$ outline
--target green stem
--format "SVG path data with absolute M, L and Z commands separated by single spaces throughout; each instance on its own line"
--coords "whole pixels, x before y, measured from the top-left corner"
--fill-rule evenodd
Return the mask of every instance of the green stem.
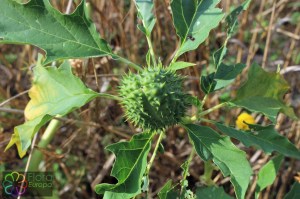
M 150 53 L 152 60 L 152 61 L 155 67 L 157 64 L 154 51 L 153 48 L 150 36 L 146 36 L 149 48 Z
M 214 169 L 214 168 L 213 164 L 211 160 L 207 160 L 209 161 L 205 161 L 204 164 L 204 173 L 202 177 L 201 178 L 204 182 L 205 184 L 209 186 L 214 185 L 214 183 L 212 179 L 211 180 L 212 176 L 213 173 Z
M 194 147 L 193 147 L 191 152 L 189 156 L 187 161 L 187 165 L 186 168 L 188 169 L 185 169 L 183 175 L 183 179 L 181 181 L 181 193 L 183 192 L 184 184 L 183 184 L 187 177 L 189 172 L 188 171 L 193 158 L 195 154 L 195 150 Z
M 213 107 L 202 112 L 197 116 L 202 117 L 218 109 L 227 105 L 227 102 L 226 102 L 219 104 Z
M 185 40 L 178 46 L 177 47 L 175 51 L 175 54 L 170 64 L 171 66 L 171 64 L 176 62 L 177 58 L 179 57 L 178 54 L 179 50 L 181 46 L 181 44 L 183 44 Z
M 38 145 L 38 148 L 46 148 L 53 138 L 55 134 L 61 123 L 59 120 L 53 119 L 52 119 L 46 129 Z M 39 165 L 43 158 L 43 156 L 42 152 L 35 148 L 32 154 L 31 163 L 29 167 L 28 171 L 38 171 L 39 169 Z M 60 117 L 59 115 L 58 117 Z
M 201 118 L 201 122 L 206 122 L 207 123 L 214 124 L 218 123 L 218 122 L 211 120 L 203 118 Z
M 206 93 L 201 103 L 200 111 L 202 111 L 205 103 L 207 99 L 208 95 Z
M 101 97 L 109 99 L 118 100 L 116 101 L 120 101 L 123 99 L 121 97 L 112 95 L 111 94 L 103 93 L 98 93 L 98 96 Z
M 176 49 L 176 53 L 173 58 L 170 65 L 173 63 L 175 63 L 178 57 L 177 53 L 178 51 Z
M 149 173 L 155 158 L 160 144 L 163 138 L 164 134 L 165 133 L 161 132 L 159 133 L 159 137 L 158 139 L 154 150 L 150 160 L 148 164 L 147 165 L 145 174 L 147 177 Z
M 127 59 L 115 54 L 109 54 L 111 55 L 113 59 L 117 60 L 129 65 L 131 67 L 137 70 L 138 71 L 142 71 L 143 69 L 138 65 L 134 63 Z

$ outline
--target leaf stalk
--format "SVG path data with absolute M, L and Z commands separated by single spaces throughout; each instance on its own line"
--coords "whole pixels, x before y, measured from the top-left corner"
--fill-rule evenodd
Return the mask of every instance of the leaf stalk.
M 157 67 L 157 64 L 154 51 L 153 48 L 153 47 L 150 36 L 146 36 L 148 45 L 149 47 L 149 49 L 152 61 L 155 67 L 156 65 Z
M 116 60 L 124 63 L 129 65 L 131 67 L 138 71 L 142 71 L 143 69 L 138 65 L 125 58 L 115 54 L 109 54 L 113 57 L 112 58 Z
M 199 117 L 199 118 L 204 116 L 212 112 L 225 106 L 229 103 L 225 102 L 220 104 L 219 104 L 213 107 L 202 112 L 198 115 Z
M 193 146 L 192 149 L 192 150 L 187 160 L 187 164 L 186 168 L 188 168 L 184 170 L 183 177 L 181 181 L 181 193 L 185 190 L 183 190 L 184 188 L 184 182 L 189 174 L 189 173 L 188 171 L 191 163 L 195 154 L 195 150 Z
M 160 132 L 159 135 L 155 148 L 148 164 L 147 165 L 145 175 L 147 176 L 149 173 L 155 158 L 156 157 L 159 146 L 163 138 L 164 134 L 163 132 Z

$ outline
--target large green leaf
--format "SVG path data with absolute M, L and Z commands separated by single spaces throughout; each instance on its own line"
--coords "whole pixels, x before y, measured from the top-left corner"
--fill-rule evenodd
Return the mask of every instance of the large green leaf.
M 238 149 L 230 140 L 228 136 L 224 137 L 220 135 L 212 129 L 208 127 L 195 125 L 196 124 L 186 124 L 185 127 L 194 146 L 196 151 L 201 158 L 205 160 L 212 159 L 215 164 L 219 167 L 225 177 L 230 176 L 233 187 L 234 185 L 236 195 L 238 199 L 243 199 L 245 195 L 250 179 L 252 172 L 251 168 L 248 161 L 247 161 L 245 152 Z
M 134 135 L 132 139 L 128 142 L 120 142 L 111 145 L 105 148 L 112 152 L 116 155 L 116 160 L 113 167 L 111 174 L 114 177 L 118 180 L 118 184 L 107 184 L 105 183 L 96 185 L 95 190 L 97 194 L 104 194 L 104 199 L 128 199 L 138 195 L 141 191 L 142 178 L 146 168 L 147 162 L 147 156 L 149 151 L 151 147 L 151 142 L 153 137 L 153 133 L 144 133 L 140 134 Z
M 248 78 L 247 82 L 237 91 L 236 99 L 232 101 L 232 105 L 242 107 L 247 109 L 251 111 L 262 113 L 269 117 L 271 121 L 275 122 L 278 112 L 282 112 L 291 117 L 296 119 L 293 109 L 287 106 L 283 101 L 283 97 L 285 93 L 290 89 L 287 83 L 279 73 L 271 73 L 264 71 L 260 66 L 256 65 L 252 65 L 249 71 Z
M 216 73 L 214 77 L 214 79 L 217 83 L 214 89 L 217 90 L 225 87 L 232 83 L 238 75 L 242 72 L 245 67 L 245 64 L 238 63 L 238 64 L 233 65 L 229 65 L 221 64 L 218 68 Z
M 201 0 L 203 1 L 195 0 L 172 0 L 171 5 L 174 27 L 175 25 L 177 35 L 180 37 L 181 45 L 176 53 L 175 58 L 179 56 L 188 51 L 196 49 L 208 36 L 210 31 L 217 26 L 222 19 L 224 15 L 220 9 L 215 7 L 221 0 Z
M 260 192 L 273 183 L 277 175 L 277 173 L 281 165 L 283 158 L 283 156 L 282 155 L 278 155 L 272 159 L 259 170 L 258 177 L 255 192 L 255 198 L 258 198 Z
M 141 20 L 143 25 L 138 25 L 138 27 L 145 35 L 150 36 L 150 35 L 155 24 L 156 20 L 153 14 L 153 9 L 154 5 L 153 4 L 153 0 L 135 0 L 135 2 L 138 12 L 138 16 Z
M 197 189 L 196 192 L 196 199 L 234 199 L 226 193 L 222 187 L 211 186 L 209 187 L 202 187 Z
M 172 186 L 172 180 L 169 180 L 161 189 L 158 194 L 159 199 L 174 199 L 178 197 L 179 195 L 180 194 L 176 191 L 174 186 Z
M 292 187 L 292 188 L 284 198 L 285 199 L 299 199 L 300 197 L 300 184 L 299 182 L 295 182 Z
M 55 116 L 59 115 L 61 116 L 65 115 L 73 110 L 82 106 L 99 95 L 99 94 L 89 89 L 83 84 L 81 80 L 72 74 L 71 67 L 68 62 L 64 62 L 59 68 L 51 67 L 46 68 L 41 65 L 41 56 L 36 66 L 33 70 L 34 76 L 32 88 L 29 91 L 30 100 L 25 109 L 25 116 L 27 121 L 23 124 L 15 127 L 12 138 L 6 149 L 15 144 L 17 145 L 20 157 L 25 155 L 27 148 L 31 145 L 31 140 L 34 135 L 41 127 Z
M 273 125 L 265 126 L 254 125 L 248 124 L 251 130 L 247 131 L 236 130 L 235 128 L 229 127 L 219 123 L 216 123 L 217 128 L 223 133 L 229 136 L 239 140 L 247 147 L 252 146 L 261 148 L 264 152 L 269 153 L 276 151 L 286 156 L 292 157 L 300 159 L 300 153 L 298 149 L 285 137 L 281 135 L 275 130 Z
M 47 58 L 45 62 L 48 63 L 54 60 L 58 59 L 101 56 L 111 55 L 115 58 L 106 42 L 102 39 L 97 32 L 94 24 L 90 21 L 86 15 L 85 6 L 85 0 L 82 1 L 73 14 L 69 15 L 62 14 L 51 6 L 49 0 L 32 0 L 25 4 L 20 4 L 12 0 L 0 0 L 0 39 L 0 43 L 17 43 L 34 45 L 45 50 L 47 54 Z
M 204 93 L 208 94 L 212 92 L 223 88 L 234 82 L 235 78 L 242 72 L 246 65 L 242 64 L 228 65 L 221 63 L 219 67 L 217 68 L 216 72 L 214 72 L 206 76 L 202 75 L 200 80 L 201 84 L 201 88 Z

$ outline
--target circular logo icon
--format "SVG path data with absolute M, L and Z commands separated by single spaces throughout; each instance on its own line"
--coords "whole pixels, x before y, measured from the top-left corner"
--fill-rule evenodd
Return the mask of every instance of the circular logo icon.
M 4 177 L 2 184 L 4 190 L 7 195 L 11 195 L 15 197 L 17 197 L 24 194 L 26 191 L 27 186 L 28 188 L 28 182 L 25 177 L 26 176 L 17 172 L 13 172 L 6 174 Z

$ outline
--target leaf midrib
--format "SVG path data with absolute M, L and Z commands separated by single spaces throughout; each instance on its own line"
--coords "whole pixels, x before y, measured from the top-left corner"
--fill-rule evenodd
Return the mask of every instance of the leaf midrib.
M 251 137 L 252 139 L 254 139 L 252 138 L 257 139 L 263 142 L 265 141 L 265 142 L 270 144 L 272 146 L 276 146 L 281 149 L 285 150 L 285 147 L 282 147 L 279 145 L 274 144 L 268 140 L 263 139 L 260 137 L 254 137 L 256 136 L 250 133 L 248 134 L 244 133 L 244 135 Z M 272 149 L 274 150 L 271 150 L 271 152 L 274 151 L 281 152 L 279 151 L 275 149 L 276 150 Z M 248 145 L 251 146 L 255 146 L 255 144 L 251 143 L 253 144 Z M 283 136 L 279 134 L 277 134 L 280 136 Z M 221 131 L 223 130 L 218 129 Z M 242 141 L 243 143 L 245 142 L 243 141 Z M 296 152 L 291 152 L 294 153 Z M 298 157 L 300 156 L 295 156 Z M 229 128 L 231 128 L 230 126 Z M 237 139 L 237 136 L 236 137 Z
M 111 55 L 111 52 L 106 51 L 100 48 L 97 43 L 94 39 L 95 38 L 91 37 L 93 41 L 98 47 L 99 48 L 97 48 L 93 46 L 78 42 L 74 36 L 74 39 L 76 40 L 70 40 L 66 38 L 60 37 L 56 35 L 54 35 L 36 28 L 32 26 L 29 25 L 31 24 L 27 24 L 21 23 L 22 24 L 26 27 L 28 27 L 30 31 L 30 29 L 32 29 L 38 32 L 40 32 L 46 35 L 53 36 L 51 37 L 57 38 L 62 40 L 66 40 L 62 43 L 68 42 L 73 43 L 84 46 L 94 49 L 100 52 L 102 51 L 103 52 L 109 55 Z M 12 20 L 18 22 L 16 23 L 20 23 L 19 21 L 4 14 L 3 15 Z M 87 25 L 85 20 L 79 15 L 83 20 L 87 29 L 89 30 L 88 26 Z M 60 24 L 60 23 L 53 15 L 49 15 L 52 17 Z M 62 26 L 68 32 L 72 35 L 69 31 L 69 30 Z M 45 9 L 49 12 L 47 13 L 51 13 L 47 8 L 46 6 Z M 45 7 L 37 6 L 35 7 L 39 7 L 43 8 Z M 5 38 L 3 36 L 4 41 L 5 41 Z M 19 42 L 22 43 L 27 43 L 25 42 Z M 0 41 L 0 43 L 3 42 L 3 41 Z M 6 41 L 10 41 L 8 40 L 6 40 Z M 32 44 L 34 43 L 29 43 Z M 58 14 L 60 14 L 59 12 Z M 50 43 L 49 45 L 51 45 Z
M 67 101 L 70 98 L 73 98 L 78 96 L 83 97 L 86 95 L 90 95 L 90 97 L 89 98 L 94 96 L 94 94 L 78 94 L 71 96 L 67 96 L 68 98 L 65 98 L 67 97 L 61 98 L 61 99 L 54 102 L 49 101 L 45 101 L 42 103 L 37 104 L 39 105 L 31 106 L 30 111 L 32 111 L 34 109 L 38 109 L 40 106 L 50 104 L 55 104 L 55 105 L 59 104 L 63 101 Z M 47 108 L 47 113 L 44 112 L 37 116 L 32 119 L 32 120 L 37 118 L 41 116 L 47 115 L 48 114 L 52 116 L 56 116 L 50 113 L 53 112 L 51 113 L 55 112 L 57 110 L 61 109 L 60 108 L 56 106 L 58 108 L 52 109 L 51 108 L 51 112 L 49 112 L 49 108 Z M 70 109 L 75 107 L 79 107 L 81 106 L 76 106 L 72 105 Z M 69 110 L 65 112 L 67 112 L 70 110 L 68 109 Z
M 154 134 L 152 134 L 149 138 L 144 146 L 143 148 L 142 146 L 142 150 L 134 164 L 130 170 L 130 171 L 124 180 L 120 181 L 122 180 L 119 181 L 119 180 L 115 175 L 114 178 L 115 176 L 118 180 L 118 183 L 113 187 L 116 187 L 122 185 L 128 178 L 136 166 L 138 161 L 139 161 L 143 153 L 147 147 L 147 146 L 151 141 Z M 140 138 L 139 140 L 141 140 Z
M 185 35 L 184 34 L 184 39 L 181 43 L 180 47 L 182 47 L 182 46 L 186 41 L 186 39 L 190 31 L 191 25 L 192 24 L 193 24 L 196 14 L 200 5 L 202 4 L 203 0 L 201 0 L 201 1 L 197 6 L 195 10 L 195 12 L 193 16 L 190 24 L 188 25 L 190 26 L 187 26 L 187 31 Z M 186 20 L 185 18 L 184 15 L 183 16 L 184 20 L 187 25 Z M 183 12 L 183 7 L 182 10 Z M 182 4 L 181 5 L 182 7 Z

